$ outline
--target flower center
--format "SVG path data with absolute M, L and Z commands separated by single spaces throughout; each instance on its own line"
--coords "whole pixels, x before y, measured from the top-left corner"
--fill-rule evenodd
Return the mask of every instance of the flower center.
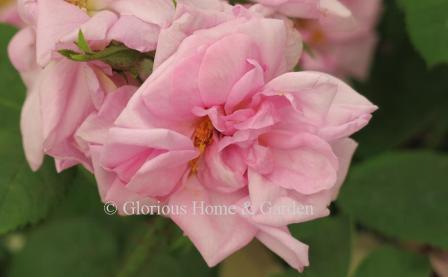
M 5 7 L 11 4 L 12 2 L 13 1 L 5 0 L 0 0 L 0 7 Z
M 73 5 L 77 6 L 82 10 L 87 11 L 88 7 L 88 0 L 67 0 L 65 1 Z
M 326 36 L 320 25 L 312 20 L 302 19 L 296 19 L 295 21 L 294 19 L 294 24 L 295 28 L 301 31 L 305 32 L 308 44 L 315 46 L 318 46 L 323 44 L 326 40 Z
M 325 41 L 325 35 L 321 29 L 316 29 L 312 31 L 310 38 L 310 44 L 315 45 L 320 45 L 324 43 Z
M 203 117 L 199 122 L 194 132 L 193 137 L 192 136 L 194 146 L 198 148 L 200 153 L 200 156 L 190 162 L 191 171 L 194 175 L 197 171 L 197 165 L 198 161 L 201 156 L 205 151 L 206 147 L 213 142 L 213 138 L 214 128 L 212 123 L 208 117 Z

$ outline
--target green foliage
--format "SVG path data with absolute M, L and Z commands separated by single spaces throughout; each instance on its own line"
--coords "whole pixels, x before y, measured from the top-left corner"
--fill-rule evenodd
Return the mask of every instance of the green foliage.
M 229 0 L 229 2 L 230 4 L 235 5 L 239 4 L 241 5 L 250 4 L 250 0 Z
M 375 251 L 367 257 L 359 267 L 353 277 L 397 277 L 401 276 L 412 277 L 429 277 L 431 271 L 428 259 L 424 256 L 399 250 L 392 248 L 386 247 Z
M 92 54 L 93 52 L 85 38 L 83 32 L 81 31 L 79 31 L 78 35 L 78 39 L 76 43 L 76 44 L 80 50 L 81 50 L 85 53 Z
M 0 108 L 2 129 L 0 131 L 0 173 L 0 235 L 30 223 L 35 223 L 45 217 L 51 209 L 63 195 L 66 184 L 70 182 L 73 172 L 69 171 L 63 174 L 57 174 L 51 161 L 47 159 L 39 172 L 33 173 L 30 169 L 24 157 L 19 128 L 20 107 L 25 91 L 18 75 L 9 63 L 5 51 L 7 43 L 15 32 L 14 28 L 2 25 L 0 27 L 1 39 L 0 43 L 1 53 L 0 76 L 4 76 L 6 84 L 2 86 L 2 90 L 0 94 Z
M 68 49 L 59 50 L 60 54 L 69 59 L 78 62 L 101 61 L 111 66 L 116 72 L 128 73 L 137 78 L 144 80 L 149 76 L 152 71 L 153 59 L 153 53 L 144 53 L 131 49 L 120 43 L 113 42 L 104 49 L 99 51 L 93 51 L 90 47 L 81 31 L 78 33 L 78 41 L 75 43 L 81 51 L 81 53 Z
M 400 3 L 406 14 L 406 21 L 409 33 L 413 43 L 418 50 L 423 56 L 428 64 L 431 66 L 442 63 L 448 63 L 448 18 L 446 12 L 448 9 L 448 1 L 444 0 L 427 0 L 423 1 L 419 0 L 400 0 Z
M 10 63 L 7 52 L 7 48 L 8 44 L 12 37 L 16 32 L 16 28 L 6 25 L 0 24 L 0 73 L 2 84 L 0 91 L 0 107 L 3 109 L 8 108 L 16 112 L 20 110 L 25 94 L 25 89 L 18 74 L 17 73 Z M 0 122 L 3 124 L 9 122 L 9 117 L 4 117 L 3 113 L 1 118 L 0 116 Z
M 16 159 L 1 160 L 0 165 L 0 234 L 4 234 L 17 228 L 30 223 L 35 223 L 45 217 L 48 213 L 58 202 L 64 193 L 65 186 L 69 184 L 74 171 L 71 171 L 58 175 L 55 171 L 53 163 L 48 158 L 39 172 L 35 173 L 31 172 L 27 163 L 24 159 L 20 145 L 9 149 L 15 151 L 7 151 L 2 147 L 0 154 L 3 157 L 16 155 Z
M 167 224 L 167 219 L 152 217 L 123 217 L 106 215 L 99 197 L 94 178 L 89 172 L 79 168 L 73 182 L 67 190 L 65 199 L 55 208 L 44 223 L 29 230 L 25 233 L 26 241 L 25 248 L 17 254 L 12 256 L 11 263 L 7 276 L 12 277 L 30 276 L 30 272 L 35 276 L 127 276 L 187 276 L 204 276 L 211 277 L 216 275 L 216 271 L 209 269 L 195 248 L 189 243 L 181 245 L 169 241 L 170 237 L 176 238 L 181 235 L 180 231 L 171 224 Z M 162 221 L 163 225 L 154 226 L 153 220 Z
M 379 29 L 381 36 L 372 67 L 370 78 L 367 82 L 357 85 L 357 90 L 364 94 L 379 107 L 368 126 L 355 136 L 360 145 L 357 155 L 364 159 L 398 147 L 403 148 L 410 145 L 433 145 L 437 147 L 441 135 L 445 134 L 448 129 L 446 110 L 448 103 L 447 93 L 448 89 L 448 83 L 446 79 L 448 75 L 448 66 L 440 66 L 429 70 L 424 61 L 414 49 L 406 33 L 403 13 L 398 8 L 394 1 L 385 1 L 384 14 Z M 424 6 L 427 1 L 420 1 Z
M 68 277 L 90 276 L 94 277 L 111 276 L 114 271 L 115 263 L 118 253 L 118 247 L 114 238 L 108 229 L 104 227 L 92 220 L 82 218 L 62 220 L 46 225 L 32 233 L 27 239 L 25 247 L 14 259 L 11 266 L 9 276 L 14 277 L 36 276 L 57 277 L 63 276 Z
M 429 152 L 410 152 L 385 154 L 369 160 L 352 168 L 351 175 L 343 187 L 338 203 L 341 208 L 358 222 L 383 234 L 406 241 L 412 241 L 437 246 L 448 249 L 448 223 L 447 219 L 448 203 L 448 155 L 437 154 Z
M 139 268 L 131 273 L 133 274 L 127 274 L 130 272 L 121 272 L 121 277 L 130 277 L 147 276 L 162 277 L 166 276 L 179 277 L 187 276 L 210 277 L 217 276 L 217 270 L 209 268 L 197 250 L 192 246 L 179 251 L 171 251 L 169 245 L 159 242 L 158 247 L 152 249 L 145 254 L 137 257 L 144 257 L 145 259 L 141 260 Z M 158 240 L 163 239 L 163 236 L 158 235 Z M 125 268 L 126 264 L 120 267 Z M 158 253 L 155 256 L 154 253 Z
M 316 277 L 324 276 L 341 277 L 347 277 L 351 255 L 351 241 L 352 225 L 349 218 L 341 216 L 337 216 L 318 220 L 306 223 L 292 225 L 290 229 L 292 233 L 296 238 L 310 246 L 310 268 L 305 269 L 304 273 L 299 276 Z

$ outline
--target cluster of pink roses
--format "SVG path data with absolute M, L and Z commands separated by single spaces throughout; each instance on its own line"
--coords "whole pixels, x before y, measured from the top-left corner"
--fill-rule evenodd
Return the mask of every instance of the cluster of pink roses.
M 259 0 L 253 5 L 231 5 L 221 0 L 18 0 L 18 11 L 24 26 L 10 43 L 9 52 L 12 63 L 21 74 L 29 91 L 22 112 L 21 127 L 27 160 L 35 171 L 39 168 L 45 154 L 54 157 L 58 171 L 80 164 L 95 174 L 103 202 L 115 202 L 119 208 L 128 201 L 160 205 L 185 206 L 190 213 L 169 215 L 192 241 L 211 267 L 257 238 L 300 272 L 308 263 L 308 247 L 291 236 L 286 226 L 329 215 L 328 206 L 336 196 L 347 172 L 356 143 L 348 137 L 366 125 L 376 107 L 342 81 L 325 73 L 310 71 L 292 72 L 300 61 L 300 68 L 325 70 L 341 76 L 365 77 L 375 38 L 372 29 L 379 9 L 377 0 L 362 1 L 312 0 Z M 194 201 L 214 205 L 231 205 L 237 207 L 235 214 L 218 215 L 192 213 Z M 267 203 L 272 207 L 313 206 L 313 213 L 265 213 L 262 207 Z M 246 203 L 250 203 L 251 214 L 244 213 Z M 303 53 L 303 40 L 311 52 Z

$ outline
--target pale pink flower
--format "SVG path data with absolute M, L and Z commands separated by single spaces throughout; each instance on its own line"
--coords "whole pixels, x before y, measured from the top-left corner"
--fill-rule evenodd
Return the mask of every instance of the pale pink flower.
M 91 148 L 95 173 L 103 200 L 121 204 L 127 201 L 140 200 L 147 204 L 161 201 L 163 205 L 185 205 L 190 213 L 170 216 L 194 243 L 210 266 L 215 265 L 256 237 L 299 271 L 308 265 L 307 246 L 292 237 L 287 228 L 288 224 L 301 222 L 328 215 L 327 207 L 334 198 L 344 178 L 357 143 L 347 138 L 366 125 L 376 107 L 341 81 L 324 73 L 312 72 L 287 73 L 299 58 L 300 40 L 293 44 L 289 41 L 290 31 L 282 20 L 248 16 L 243 15 L 215 26 L 195 32 L 181 41 L 177 50 L 159 66 L 138 90 L 108 132 L 104 145 L 98 143 Z M 235 205 L 237 214 L 224 216 L 191 214 L 194 200 L 216 205 Z M 313 214 L 287 214 L 275 216 L 261 212 L 265 202 L 270 202 L 274 206 L 313 205 Z M 244 206 L 248 201 L 253 213 L 244 215 Z
M 73 4 L 60 0 L 42 0 L 37 2 L 24 2 L 22 14 L 27 15 L 28 21 L 33 23 L 36 30 L 36 41 L 37 61 L 40 66 L 45 66 L 57 54 L 55 50 L 66 48 L 73 48 L 73 43 L 76 39 L 80 30 L 83 31 L 85 37 L 94 49 L 100 49 L 109 44 L 111 40 L 117 40 L 134 49 L 145 53 L 156 49 L 158 33 L 161 27 L 169 21 L 174 12 L 174 6 L 172 0 L 155 0 L 151 1 L 137 0 L 133 1 L 115 0 L 99 2 L 89 1 L 73 1 Z
M 90 154 L 79 142 L 75 134 L 84 121 L 91 116 L 98 113 L 104 114 L 105 105 L 122 94 L 128 96 L 119 104 L 114 104 L 115 111 L 108 111 L 109 114 L 119 113 L 130 97 L 129 93 L 135 91 L 136 87 L 128 87 L 118 88 L 119 82 L 112 81 L 113 75 L 110 68 L 100 63 L 79 63 L 64 59 L 53 60 L 45 68 L 41 69 L 37 66 L 34 57 L 34 33 L 32 28 L 25 28 L 18 33 L 10 44 L 9 52 L 12 63 L 20 71 L 29 91 L 22 110 L 21 123 L 22 136 L 26 157 L 33 170 L 37 170 L 42 164 L 44 153 L 55 157 L 57 170 L 61 171 L 76 164 L 81 163 L 88 169 L 92 170 Z M 102 123 L 111 125 L 116 118 L 108 115 L 110 120 Z
M 301 18 L 318 20 L 321 25 L 326 25 L 330 28 L 335 29 L 350 29 L 354 23 L 351 11 L 339 0 L 251 0 L 261 4 L 268 9 L 263 12 L 271 13 L 274 12 L 292 18 Z
M 113 40 L 124 43 L 128 47 L 143 52 L 147 52 L 155 50 L 161 28 L 166 26 L 172 21 L 175 11 L 173 0 L 135 0 L 131 1 L 125 0 L 75 0 L 71 1 L 55 0 L 43 0 L 39 1 L 29 0 L 19 0 L 19 9 L 24 21 L 36 27 L 37 60 L 39 65 L 44 66 L 51 60 L 55 50 L 63 48 L 70 48 L 72 42 L 76 40 L 78 34 L 81 29 L 86 39 L 91 43 L 93 48 L 100 49 L 108 44 Z M 189 5 L 201 7 L 211 7 L 216 4 L 218 0 L 211 0 L 207 3 L 202 0 L 178 0 L 179 4 L 185 3 Z
M 18 33 L 10 45 L 9 52 L 13 64 L 20 72 L 28 88 L 28 95 L 22 111 L 21 126 L 26 156 L 33 169 L 40 167 L 44 154 L 54 156 L 59 171 L 79 163 L 95 173 L 102 200 L 117 203 L 123 214 L 122 203 L 139 200 L 142 204 L 185 206 L 188 214 L 169 214 L 196 246 L 210 267 L 215 265 L 256 238 L 275 252 L 294 268 L 301 270 L 308 265 L 308 247 L 291 236 L 286 225 L 307 221 L 328 215 L 328 206 L 336 196 L 347 172 L 356 143 L 348 137 L 366 125 L 376 107 L 341 81 L 324 73 L 304 72 L 288 73 L 299 60 L 302 48 L 299 34 L 283 20 L 264 18 L 247 10 L 241 6 L 233 7 L 219 1 L 191 0 L 178 1 L 177 11 L 171 0 L 137 1 L 113 0 L 100 2 L 76 1 L 72 4 L 59 0 L 21 0 L 19 6 L 21 17 L 29 26 Z M 156 69 L 140 88 L 130 84 L 102 62 L 74 62 L 57 54 L 60 49 L 73 49 L 80 29 L 91 47 L 96 50 L 104 48 L 114 39 L 130 48 L 143 52 L 156 50 Z M 336 0 L 306 1 L 317 5 L 316 18 L 324 22 L 327 15 L 344 18 L 350 16 Z M 235 206 L 235 214 L 223 215 L 194 214 L 194 201 L 210 205 Z M 274 208 L 308 205 L 313 207 L 313 213 L 266 214 L 263 210 L 267 202 Z
M 196 31 L 213 27 L 232 19 L 247 11 L 238 7 L 233 7 L 225 2 L 205 0 L 209 5 L 194 5 L 179 3 L 177 5 L 176 11 L 170 24 L 161 29 L 158 42 L 154 64 L 154 68 L 156 68 L 175 52 L 182 41 Z
M 126 104 L 130 94 L 135 88 L 130 87 L 120 88 L 125 82 L 107 66 L 101 62 L 79 63 L 67 60 L 56 52 L 60 49 L 73 49 L 80 29 L 91 47 L 98 50 L 106 46 L 113 40 L 121 42 L 127 46 L 142 52 L 155 50 L 161 26 L 168 26 L 174 15 L 174 6 L 172 0 L 142 1 L 79 1 L 71 3 L 59 0 L 20 0 L 19 11 L 23 20 L 30 25 L 18 33 L 11 43 L 9 50 L 12 62 L 21 74 L 29 90 L 28 96 L 22 112 L 22 130 L 26 156 L 31 166 L 35 171 L 41 165 L 44 153 L 55 157 L 57 167 L 59 171 L 79 163 L 83 164 L 87 169 L 92 170 L 90 146 L 94 145 L 99 135 L 98 130 L 106 130 L 107 124 L 111 124 L 115 119 L 111 114 L 118 114 Z M 211 1 L 205 2 L 198 0 L 185 0 L 179 2 L 205 8 L 222 3 Z M 111 104 L 115 110 L 102 106 Z M 55 8 L 59 12 L 54 14 Z
M 375 28 L 378 21 L 381 9 L 381 0 L 369 0 L 365 1 L 345 0 L 341 0 L 352 12 L 357 24 L 353 30 L 335 31 L 328 26 L 322 25 L 317 21 L 313 20 L 296 20 L 296 25 L 310 49 L 310 52 L 303 55 L 300 64 L 305 70 L 316 70 L 326 72 L 344 78 L 348 78 L 352 77 L 358 79 L 363 80 L 367 78 L 369 69 L 377 43 L 377 36 Z
M 22 111 L 21 125 L 26 156 L 33 170 L 37 170 L 41 165 L 44 153 L 55 158 L 57 170 L 60 171 L 77 164 L 83 164 L 87 169 L 92 170 L 90 147 L 96 143 L 95 138 L 100 137 L 99 130 L 105 130 L 115 119 L 112 114 L 117 116 L 127 103 L 131 92 L 135 91 L 135 82 L 129 81 L 102 62 L 81 63 L 69 60 L 59 54 L 58 50 L 65 49 L 79 50 L 74 44 L 81 30 L 90 47 L 94 50 L 100 50 L 107 46 L 112 40 L 120 42 L 128 47 L 141 52 L 152 51 L 156 49 L 159 34 L 162 27 L 167 27 L 174 18 L 174 5 L 172 0 L 156 0 L 152 1 L 140 0 L 131 1 L 121 0 L 99 1 L 19 0 L 18 10 L 22 19 L 28 26 L 19 32 L 12 41 L 9 48 L 9 54 L 12 62 L 21 75 L 28 89 L 28 95 Z M 180 0 L 179 5 L 195 5 L 199 8 L 218 8 L 222 2 L 196 0 Z
M 300 32 L 307 47 L 307 51 L 301 56 L 300 65 L 304 70 L 314 70 L 328 73 L 344 79 L 353 78 L 363 80 L 367 78 L 369 67 L 371 63 L 377 42 L 377 36 L 375 29 L 381 10 L 381 0 L 356 1 L 350 0 L 328 1 L 325 5 L 331 7 L 331 3 L 335 4 L 332 10 L 336 11 L 341 5 L 350 12 L 350 16 L 343 16 L 342 12 L 331 12 L 319 13 L 306 12 L 302 15 L 299 11 L 307 11 L 307 6 L 314 7 L 319 11 L 317 5 L 319 1 L 271 1 L 281 5 L 291 2 L 304 7 L 297 9 L 281 9 L 273 5 L 267 5 L 272 2 L 268 0 L 260 0 L 264 5 L 254 5 L 249 9 L 266 17 L 281 18 L 286 21 L 291 21 Z M 289 20 L 287 16 L 293 16 Z M 289 14 L 295 12 L 294 16 Z

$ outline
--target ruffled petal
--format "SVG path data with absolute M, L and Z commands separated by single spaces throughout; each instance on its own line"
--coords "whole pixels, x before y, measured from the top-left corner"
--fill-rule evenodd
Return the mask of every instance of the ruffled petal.
M 203 213 L 202 207 L 212 206 L 219 207 L 229 207 L 237 203 L 242 197 L 241 193 L 225 194 L 216 193 L 205 190 L 195 177 L 191 176 L 185 182 L 185 186 L 179 191 L 170 197 L 169 205 L 181 206 L 185 207 L 185 213 L 170 215 L 174 222 L 179 226 L 195 245 L 207 263 L 210 267 L 214 266 L 224 259 L 248 244 L 254 237 L 257 231 L 255 227 L 236 214 L 219 214 L 221 215 Z
M 39 84 L 36 84 L 30 91 L 26 99 L 22 109 L 20 124 L 25 154 L 26 158 L 32 169 L 35 171 L 39 169 L 43 162 L 44 152 L 43 145 L 44 141 L 41 108 L 41 104 L 38 89 Z
M 319 129 L 318 134 L 325 139 L 330 141 L 349 136 L 362 128 L 369 122 L 371 115 L 377 108 L 364 97 L 355 91 L 342 81 L 327 74 L 315 72 L 292 72 L 280 76 L 268 83 L 263 94 L 269 96 L 283 96 L 290 101 L 292 105 L 305 121 L 307 123 L 315 126 Z
M 287 228 L 278 228 L 267 226 L 259 225 L 260 230 L 257 235 L 257 239 L 267 246 L 270 249 L 285 260 L 292 268 L 296 269 L 301 272 L 304 270 L 304 267 L 309 266 L 308 251 L 309 247 L 301 242 L 295 239 L 290 233 Z

